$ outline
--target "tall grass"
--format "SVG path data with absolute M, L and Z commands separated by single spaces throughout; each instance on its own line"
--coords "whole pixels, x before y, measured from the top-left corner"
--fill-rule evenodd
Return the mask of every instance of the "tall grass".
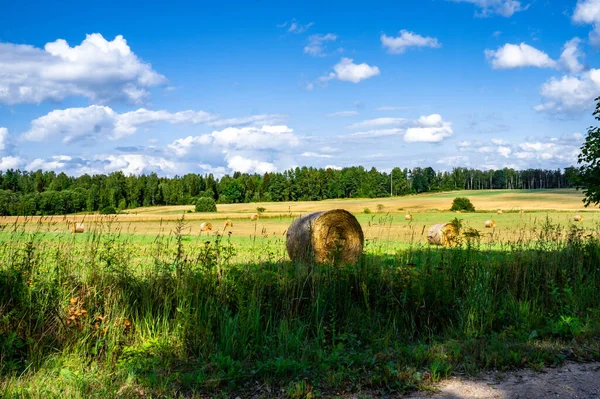
M 360 264 L 339 268 L 323 265 L 304 265 L 277 258 L 261 262 L 240 262 L 236 247 L 224 236 L 211 240 L 184 238 L 184 221 L 171 235 L 159 235 L 151 246 L 142 247 L 111 228 L 110 222 L 85 235 L 65 235 L 48 239 L 43 231 L 26 232 L 18 226 L 6 226 L 0 238 L 0 397 L 130 397 L 192 395 L 199 392 L 224 395 L 258 389 L 283 388 L 289 397 L 303 397 L 329 391 L 357 390 L 366 387 L 403 391 L 425 385 L 454 371 L 475 372 L 482 369 L 533 366 L 556 363 L 568 357 L 589 359 L 600 358 L 600 241 L 573 226 L 569 230 L 547 223 L 538 231 L 536 242 L 514 240 L 492 250 L 471 239 L 454 248 L 439 249 L 415 244 L 392 255 L 371 242 Z M 260 237 L 252 243 L 253 251 L 260 251 Z

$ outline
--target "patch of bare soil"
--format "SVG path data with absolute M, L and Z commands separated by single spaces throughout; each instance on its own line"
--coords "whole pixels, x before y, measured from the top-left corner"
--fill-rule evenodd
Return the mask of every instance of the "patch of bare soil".
M 439 391 L 435 393 L 420 392 L 409 395 L 406 399 L 464 399 L 469 398 L 492 399 L 543 399 L 550 398 L 573 399 L 585 399 L 600 398 L 600 363 L 568 363 L 558 368 L 547 368 L 540 372 L 529 370 L 503 373 L 499 372 L 484 373 L 476 378 L 470 378 L 454 377 L 437 385 Z

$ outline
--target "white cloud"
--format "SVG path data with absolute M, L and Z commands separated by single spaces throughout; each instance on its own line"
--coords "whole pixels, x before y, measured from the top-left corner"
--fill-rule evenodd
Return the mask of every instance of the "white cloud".
M 321 82 L 326 82 L 333 79 L 337 79 L 341 81 L 349 81 L 355 83 L 357 83 L 363 80 L 379 75 L 381 70 L 376 66 L 371 66 L 365 63 L 359 64 L 354 64 L 352 59 L 343 57 L 340 62 L 333 67 L 334 71 L 328 75 L 317 79 Z
M 451 166 L 455 166 L 464 165 L 468 163 L 469 158 L 465 156 L 446 156 L 448 157 L 443 157 L 437 160 L 436 163 Z
M 215 127 L 232 126 L 255 125 L 268 125 L 281 123 L 282 121 L 286 119 L 286 115 L 276 114 L 261 114 L 259 115 L 253 115 L 248 117 L 244 117 L 221 119 L 215 120 L 208 123 L 208 125 Z
M 22 168 L 25 164 L 25 160 L 19 157 L 13 156 L 6 156 L 4 157 L 0 157 L 0 171 L 6 170 L 9 169 L 18 169 Z
M 69 97 L 83 97 L 95 102 L 104 102 L 114 100 L 125 100 L 135 103 L 143 102 L 149 94 L 149 88 L 166 83 L 166 78 L 153 70 L 150 64 L 142 62 L 131 50 L 123 36 L 118 36 L 109 42 L 100 34 L 87 35 L 80 45 L 70 47 L 68 43 L 61 39 L 46 44 L 43 49 L 27 45 L 20 45 L 0 42 L 0 103 L 10 104 L 25 103 L 39 103 L 45 101 L 59 101 Z
M 42 141 L 61 136 L 63 143 L 69 143 L 80 140 L 95 140 L 101 137 L 116 140 L 134 134 L 140 126 L 161 122 L 173 124 L 195 124 L 204 123 L 216 119 L 216 116 L 203 111 L 185 111 L 173 113 L 164 110 L 154 111 L 141 108 L 137 110 L 120 114 L 106 106 L 93 105 L 85 108 L 70 108 L 52 111 L 46 115 L 32 121 L 30 130 L 21 135 L 23 140 L 30 141 Z
M 600 46 L 600 0 L 578 0 L 572 19 L 574 22 L 593 25 L 593 30 L 589 34 L 590 43 L 595 46 Z
M 524 43 L 517 45 L 508 43 L 496 50 L 485 50 L 485 57 L 491 62 L 494 69 L 506 69 L 527 67 L 550 68 L 555 68 L 557 65 L 556 61 L 552 60 L 547 54 L 539 50 Z
M 512 0 L 451 0 L 455 2 L 464 2 L 473 4 L 482 10 L 476 12 L 475 15 L 479 17 L 487 17 L 493 14 L 497 14 L 506 17 L 510 17 L 520 11 L 526 10 L 529 6 L 522 6 L 520 1 Z
M 297 34 L 303 33 L 309 29 L 315 23 L 311 22 L 303 25 L 297 22 L 295 18 L 294 17 L 291 21 L 287 21 L 281 24 L 276 25 L 279 28 L 286 28 L 287 32 Z
M 8 129 L 3 127 L 0 127 L 0 152 L 3 152 L 7 150 L 9 146 L 9 138 Z
M 242 173 L 258 173 L 260 174 L 269 173 L 277 171 L 277 167 L 273 163 L 252 159 L 245 158 L 239 155 L 235 155 L 228 159 L 228 167 L 233 171 L 238 171 Z
M 396 118 L 387 117 L 383 118 L 378 118 L 367 120 L 346 126 L 353 129 L 362 128 L 372 128 L 384 126 L 396 126 L 405 124 L 408 121 L 404 118 Z
M 322 154 L 314 152 L 305 152 L 300 155 L 304 157 L 321 158 L 333 158 L 333 156 L 328 154 Z
M 359 115 L 359 112 L 357 111 L 338 111 L 340 112 L 336 112 L 327 114 L 328 117 L 351 117 Z
M 328 42 L 337 40 L 337 35 L 330 33 L 324 35 L 322 34 L 317 34 L 309 36 L 308 40 L 308 44 L 304 48 L 304 53 L 314 56 L 323 56 L 327 41 Z
M 594 106 L 593 101 L 600 93 L 600 69 L 592 69 L 577 76 L 564 76 L 559 79 L 554 77 L 542 85 L 541 94 L 545 101 L 541 104 L 533 108 L 538 111 L 545 111 L 566 113 L 573 112 L 580 112 Z
M 581 39 L 575 37 L 565 43 L 561 56 L 559 61 L 563 69 L 567 70 L 570 73 L 579 73 L 584 70 L 584 66 L 580 63 L 579 59 L 583 57 L 583 54 L 579 48 L 579 44 L 581 43 Z
M 379 137 L 390 136 L 404 133 L 404 129 L 396 128 L 390 129 L 377 129 L 359 132 L 353 133 L 349 136 L 357 138 L 368 138 Z
M 413 32 L 410 32 L 406 30 L 401 30 L 398 37 L 392 37 L 382 34 L 380 38 L 383 47 L 387 48 L 389 53 L 396 54 L 403 54 L 408 47 L 419 47 L 440 48 L 441 46 L 437 38 L 431 37 L 425 37 Z
M 412 127 L 406 130 L 404 137 L 405 142 L 427 142 L 432 143 L 439 142 L 452 135 L 453 134 L 452 123 L 443 121 L 441 115 L 437 114 L 433 114 L 428 116 L 421 116 L 416 123 L 416 127 Z

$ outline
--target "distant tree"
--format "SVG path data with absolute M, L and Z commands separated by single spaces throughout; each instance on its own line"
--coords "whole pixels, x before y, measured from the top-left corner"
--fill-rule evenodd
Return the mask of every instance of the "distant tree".
M 450 210 L 452 211 L 456 211 L 475 212 L 475 208 L 469 199 L 465 197 L 456 197 L 453 202 L 452 206 Z
M 105 207 L 100 210 L 100 214 L 106 215 L 111 214 L 116 214 L 117 212 L 115 208 L 111 205 Z
M 217 209 L 215 201 L 212 197 L 201 197 L 197 200 L 196 204 L 195 209 L 196 212 L 217 212 Z
M 596 206 L 600 201 L 600 127 L 594 127 L 592 126 L 588 128 L 587 135 L 585 142 L 581 148 L 581 152 L 578 158 L 578 163 L 580 166 L 576 180 L 578 188 L 583 188 L 584 197 L 583 201 L 586 207 L 593 203 Z M 597 104 L 593 114 L 596 120 L 600 120 L 600 96 L 595 99 Z

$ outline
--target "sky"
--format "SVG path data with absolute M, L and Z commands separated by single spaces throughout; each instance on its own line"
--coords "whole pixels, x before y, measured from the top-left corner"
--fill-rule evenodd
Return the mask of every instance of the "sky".
M 11 4 L 0 12 L 0 169 L 50 170 L 75 175 L 123 171 L 126 175 L 155 172 L 161 175 L 255 173 L 282 171 L 298 166 L 339 168 L 359 165 L 385 170 L 430 166 L 437 170 L 467 167 L 484 169 L 513 168 L 564 168 L 575 164 L 588 127 L 597 123 L 592 115 L 600 88 L 600 0 L 432 0 L 360 2 L 348 1 L 276 1 L 168 2 L 109 0 L 101 2 L 4 0 Z

